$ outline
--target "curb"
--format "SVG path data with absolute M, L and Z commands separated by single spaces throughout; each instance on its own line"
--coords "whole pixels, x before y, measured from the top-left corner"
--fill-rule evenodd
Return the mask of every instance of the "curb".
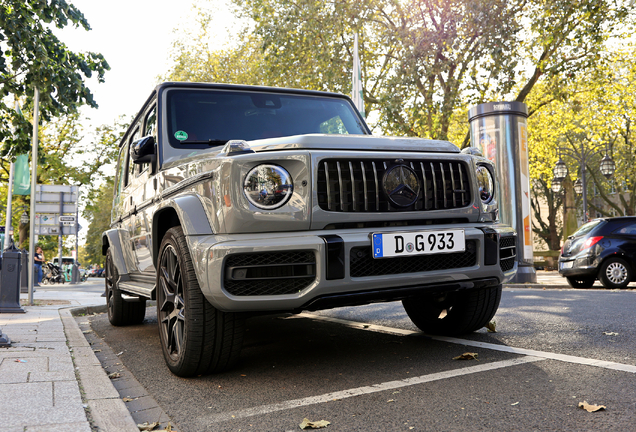
M 574 289 L 567 284 L 546 284 L 536 283 L 516 284 L 503 284 L 504 289 L 505 288 L 522 289 L 526 288 L 531 289 L 570 289 Z
M 106 311 L 106 305 L 92 306 L 65 308 L 58 310 L 63 324 L 68 346 L 71 353 L 82 398 L 87 403 L 93 423 L 101 431 L 121 431 L 138 432 L 139 430 L 128 409 L 103 368 L 74 318 L 84 313 L 98 313 Z

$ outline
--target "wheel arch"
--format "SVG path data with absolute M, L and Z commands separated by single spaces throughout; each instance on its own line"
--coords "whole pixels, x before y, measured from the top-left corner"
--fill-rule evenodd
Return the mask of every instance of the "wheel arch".
M 120 276 L 128 273 L 123 254 L 121 242 L 120 240 L 119 229 L 112 229 L 104 232 L 102 235 L 102 254 L 106 255 L 109 248 L 112 250 L 112 255 L 113 263 L 116 267 Z
M 213 231 L 210 225 L 207 214 L 199 198 L 195 195 L 190 194 L 177 197 L 166 201 L 163 206 L 154 213 L 152 223 L 152 249 L 153 263 L 156 269 L 160 246 L 165 233 L 171 228 L 177 226 L 181 226 L 186 236 L 195 235 L 212 235 Z

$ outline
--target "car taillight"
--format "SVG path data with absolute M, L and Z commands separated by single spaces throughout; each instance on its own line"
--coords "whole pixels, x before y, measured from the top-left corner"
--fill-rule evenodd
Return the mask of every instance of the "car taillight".
M 600 241 L 603 237 L 604 236 L 595 236 L 587 239 L 584 243 L 581 249 L 582 250 L 586 249 L 591 247 Z

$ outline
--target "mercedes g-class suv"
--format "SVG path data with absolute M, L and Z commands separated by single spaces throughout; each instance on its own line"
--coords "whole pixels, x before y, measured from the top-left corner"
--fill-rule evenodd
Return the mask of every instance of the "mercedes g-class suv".
M 408 316 L 425 333 L 454 335 L 475 331 L 488 323 L 498 308 L 503 282 L 515 274 L 516 232 L 499 223 L 494 166 L 475 151 L 462 151 L 448 141 L 374 136 L 348 97 L 337 94 L 303 90 L 200 83 L 164 83 L 157 86 L 121 140 L 115 184 L 111 229 L 103 234 L 108 315 L 113 326 L 142 323 L 148 299 L 156 299 L 158 325 L 164 357 L 171 372 L 183 377 L 221 371 L 234 363 L 240 352 L 245 318 L 257 314 L 310 311 L 336 307 L 401 300 Z

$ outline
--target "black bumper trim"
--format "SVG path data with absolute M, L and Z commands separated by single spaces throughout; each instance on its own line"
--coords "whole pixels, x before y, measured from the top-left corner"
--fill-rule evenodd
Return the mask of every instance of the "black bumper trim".
M 498 278 L 486 278 L 466 281 L 434 284 L 423 284 L 404 287 L 390 288 L 379 290 L 332 294 L 318 297 L 311 300 L 300 308 L 294 311 L 297 313 L 304 311 L 314 311 L 338 307 L 355 306 L 375 303 L 402 300 L 406 298 L 424 295 L 440 294 L 469 289 L 475 289 L 484 287 L 497 285 L 501 283 Z

